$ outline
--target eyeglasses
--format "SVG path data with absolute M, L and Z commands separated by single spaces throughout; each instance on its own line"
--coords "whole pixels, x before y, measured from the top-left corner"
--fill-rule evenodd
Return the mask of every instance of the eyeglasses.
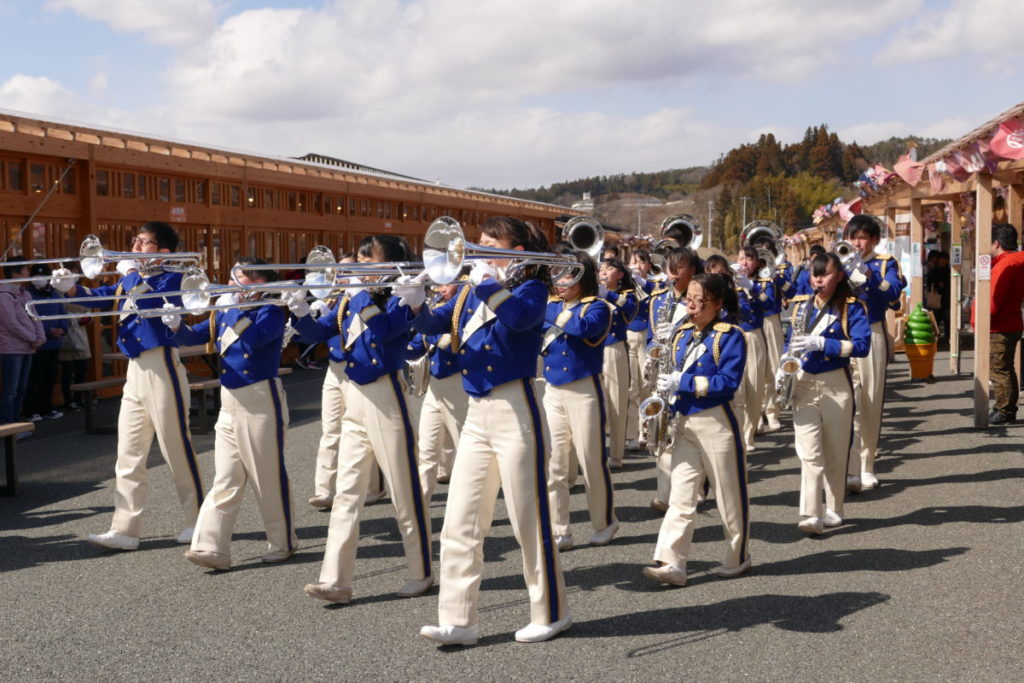
M 145 238 L 140 236 L 136 236 L 131 241 L 131 245 L 145 248 L 149 246 L 158 246 L 158 242 L 151 240 Z
M 686 297 L 685 301 L 687 305 L 695 306 L 699 306 L 703 304 L 708 299 L 704 298 L 698 298 Z

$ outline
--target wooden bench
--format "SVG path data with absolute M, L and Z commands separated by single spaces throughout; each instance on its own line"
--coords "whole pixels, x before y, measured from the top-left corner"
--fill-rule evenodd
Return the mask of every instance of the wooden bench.
M 18 434 L 26 431 L 31 432 L 35 430 L 35 425 L 30 422 L 25 423 L 11 423 L 0 425 L 0 438 L 4 438 L 5 446 L 6 474 L 6 481 L 4 486 L 0 488 L 0 496 L 15 496 L 17 492 L 17 481 L 15 455 L 15 446 Z
M 125 377 L 114 377 L 104 379 L 72 384 L 70 388 L 72 392 L 79 392 L 85 395 L 84 405 L 86 428 L 86 434 L 117 434 L 116 426 L 96 426 L 95 421 L 94 408 L 93 404 L 96 398 L 96 394 L 99 390 L 112 387 L 121 386 L 127 381 Z

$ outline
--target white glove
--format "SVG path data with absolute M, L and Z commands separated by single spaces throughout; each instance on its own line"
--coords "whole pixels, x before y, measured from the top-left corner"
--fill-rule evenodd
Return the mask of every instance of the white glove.
M 825 339 L 823 336 L 815 335 L 811 335 L 803 337 L 804 343 L 803 348 L 803 352 L 823 351 L 825 344 Z
M 126 277 L 130 272 L 140 270 L 139 264 L 136 260 L 126 259 L 118 262 L 116 268 L 117 272 Z
M 800 356 L 806 349 L 806 342 L 807 336 L 794 334 L 789 341 L 788 351 L 791 355 Z
M 494 267 L 484 261 L 476 261 L 471 270 L 469 276 L 474 285 L 478 285 L 486 279 L 489 278 L 497 279 L 498 273 Z
M 412 309 L 416 309 L 422 306 L 425 300 L 425 290 L 423 286 L 415 282 L 411 276 L 400 276 L 392 290 L 393 295 L 399 297 L 399 304 Z
M 654 336 L 660 339 L 665 339 L 670 336 L 675 327 L 675 324 L 669 321 L 661 323 L 654 329 Z
M 310 314 L 310 306 L 303 295 L 292 294 L 287 299 L 287 306 L 290 312 L 297 318 L 301 318 Z
M 775 386 L 778 387 L 781 383 L 785 375 L 781 367 L 776 370 L 775 375 Z
M 679 390 L 680 380 L 683 373 L 679 370 L 664 374 L 659 374 L 657 380 L 657 390 L 660 392 L 665 392 L 670 391 L 674 392 Z
M 229 294 L 224 294 L 218 297 L 215 302 L 215 305 L 222 306 L 233 306 L 238 303 L 238 299 L 235 293 L 227 293 Z
M 750 290 L 753 286 L 752 282 L 747 275 L 740 273 L 736 273 L 734 278 L 736 285 L 746 290 Z
M 319 318 L 324 315 L 328 314 L 330 307 L 324 300 L 316 299 L 310 306 L 310 312 L 315 318 Z
M 164 325 L 168 327 L 171 331 L 176 332 L 180 328 L 181 322 L 181 316 L 176 313 L 169 313 L 161 316 L 161 320 Z M 165 303 L 162 308 L 172 310 L 177 308 L 173 303 Z
M 608 298 L 609 291 L 607 287 L 603 285 L 599 285 L 598 294 L 600 298 Z
M 75 286 L 78 279 L 78 275 L 74 274 L 69 270 L 65 268 L 60 268 L 51 273 L 50 284 L 52 288 L 62 293 L 65 293 Z

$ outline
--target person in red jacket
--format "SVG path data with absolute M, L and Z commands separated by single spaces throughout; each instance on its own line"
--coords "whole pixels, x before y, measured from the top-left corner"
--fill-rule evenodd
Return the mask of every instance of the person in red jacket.
M 995 404 L 988 421 L 991 425 L 1013 424 L 1016 420 L 1019 394 L 1019 387 L 1014 365 L 1016 350 L 1024 328 L 1021 307 L 1024 296 L 1024 252 L 1017 251 L 1017 231 L 1013 225 L 1007 223 L 993 224 L 991 253 L 993 257 L 991 274 L 990 345 L 990 377 L 995 393 Z

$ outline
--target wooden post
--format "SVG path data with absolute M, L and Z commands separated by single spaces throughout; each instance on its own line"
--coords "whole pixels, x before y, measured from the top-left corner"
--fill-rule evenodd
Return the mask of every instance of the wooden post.
M 962 280 L 962 266 L 960 261 L 954 264 L 951 258 L 950 277 L 950 307 L 947 332 L 949 337 L 950 353 L 949 361 L 951 374 L 958 375 L 961 369 L 960 346 L 960 331 L 962 323 L 962 299 L 963 295 Z M 950 230 L 951 238 L 951 257 L 959 252 L 961 260 L 963 255 L 962 242 L 962 217 L 959 205 L 954 201 L 949 202 L 951 226 Z
M 923 301 L 922 255 L 924 243 L 923 225 L 922 216 L 923 210 L 921 198 L 912 198 L 910 202 L 911 230 L 911 273 L 906 275 L 910 276 L 911 288 L 911 293 L 908 312 L 913 311 L 918 303 Z
M 993 199 L 992 177 L 987 174 L 977 174 L 976 197 L 975 233 L 977 266 L 975 270 L 976 284 L 975 307 L 974 382 L 974 421 L 976 427 L 987 427 L 989 410 L 990 354 L 990 288 Z
M 1024 184 L 1008 185 L 1006 208 L 1007 212 L 1007 221 L 1016 228 L 1018 237 L 1018 246 L 1022 242 L 1021 238 L 1024 227 L 1024 218 L 1022 218 L 1022 205 L 1024 205 Z M 1015 370 L 1019 383 L 1024 382 L 1024 344 L 1019 344 L 1015 354 Z

